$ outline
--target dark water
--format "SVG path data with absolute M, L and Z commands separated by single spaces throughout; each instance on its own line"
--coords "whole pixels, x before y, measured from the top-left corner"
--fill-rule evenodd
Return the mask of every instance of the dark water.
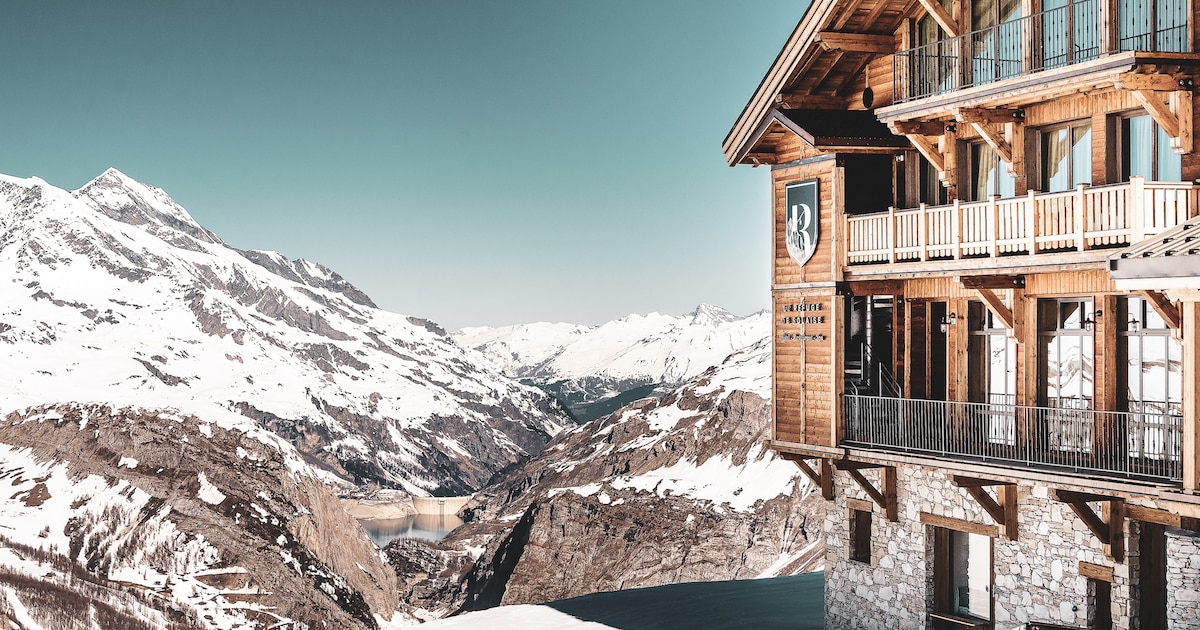
M 416 515 L 398 519 L 379 519 L 360 522 L 367 534 L 378 547 L 382 548 L 393 539 L 405 537 L 418 538 L 433 541 L 439 540 L 447 535 L 453 529 L 463 524 L 463 521 L 454 515 Z
M 550 607 L 583 620 L 601 623 L 624 630 L 759 629 L 823 630 L 824 626 L 823 572 L 815 572 L 802 575 L 767 579 L 683 584 L 588 595 L 549 603 Z

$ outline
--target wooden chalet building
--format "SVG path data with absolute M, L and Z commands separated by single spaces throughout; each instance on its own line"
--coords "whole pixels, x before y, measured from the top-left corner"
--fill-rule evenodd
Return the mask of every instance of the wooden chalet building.
M 1200 628 L 1200 188 L 1200 145 L 1194 137 L 1200 62 L 1200 2 L 1170 0 L 814 0 L 722 144 L 728 164 L 770 167 L 773 196 L 774 423 L 771 446 L 801 467 L 831 503 L 827 518 L 826 619 L 828 628 Z

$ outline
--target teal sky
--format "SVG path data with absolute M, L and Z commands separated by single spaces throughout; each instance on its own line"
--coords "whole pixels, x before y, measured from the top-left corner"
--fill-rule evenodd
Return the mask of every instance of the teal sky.
M 333 2 L 6 2 L 1 22 L 0 173 L 37 177 L 74 190 L 110 166 L 167 191 L 201 223 L 238 248 L 270 249 L 324 263 L 365 291 L 384 309 L 435 319 L 449 328 L 545 321 L 598 323 L 633 312 L 683 313 L 706 301 L 745 315 L 769 305 L 769 171 L 724 165 L 720 143 L 804 10 L 805 2 L 774 0 L 568 0 Z

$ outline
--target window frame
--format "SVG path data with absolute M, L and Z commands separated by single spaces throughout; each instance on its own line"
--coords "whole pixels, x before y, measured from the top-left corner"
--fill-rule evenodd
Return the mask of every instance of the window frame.
M 1037 146 L 1038 164 L 1039 189 L 1048 192 L 1064 192 L 1073 190 L 1080 184 L 1091 186 L 1095 177 L 1094 151 L 1095 131 L 1090 119 L 1066 121 L 1039 129 Z M 1048 142 L 1053 134 L 1064 130 L 1068 132 L 1068 150 L 1066 154 L 1068 182 L 1067 187 L 1061 190 L 1051 191 L 1050 184 Z M 1075 181 L 1075 169 L 1074 132 L 1082 128 L 1088 136 L 1088 143 L 1087 160 L 1088 164 L 1087 181 Z
M 1117 166 L 1118 170 L 1119 181 L 1128 182 L 1132 176 L 1132 158 L 1131 149 L 1134 144 L 1129 137 L 1132 133 L 1131 120 L 1139 118 L 1145 118 L 1149 120 L 1152 130 L 1150 141 L 1150 155 L 1151 163 L 1149 176 L 1143 175 L 1147 181 L 1184 181 L 1182 177 L 1182 156 L 1171 151 L 1174 156 L 1173 160 L 1177 161 L 1180 172 L 1180 179 L 1163 179 L 1161 175 L 1162 166 L 1159 159 L 1161 150 L 1161 142 L 1164 137 L 1169 145 L 1169 137 L 1148 112 L 1142 109 L 1119 113 L 1116 117 L 1117 127 L 1115 137 L 1118 147 L 1117 155 L 1119 159 Z

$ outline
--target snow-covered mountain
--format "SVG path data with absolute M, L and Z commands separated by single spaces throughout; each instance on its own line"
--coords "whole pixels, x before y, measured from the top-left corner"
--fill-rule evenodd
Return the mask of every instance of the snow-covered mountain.
M 0 413 L 36 405 L 71 402 L 172 409 L 203 418 L 234 414 L 283 437 L 312 463 L 348 480 L 377 482 L 417 493 L 466 493 L 479 487 L 497 471 L 537 453 L 568 419 L 557 402 L 536 389 L 513 382 L 458 346 L 433 322 L 382 311 L 348 281 L 321 265 L 272 252 L 236 250 L 201 226 L 164 192 L 110 169 L 78 190 L 68 192 L 38 180 L 0 176 L 0 396 Z
M 504 473 L 474 497 L 462 513 L 470 521 L 436 545 L 416 540 L 396 540 L 385 549 L 400 578 L 402 607 L 419 616 L 436 616 L 506 604 L 537 603 L 589 593 L 683 582 L 771 577 L 815 570 L 821 566 L 824 553 L 821 537 L 824 503 L 795 465 L 765 447 L 770 425 L 770 343 L 764 340 L 659 398 L 643 399 L 609 416 L 563 432 L 537 457 Z
M 540 323 L 494 328 L 483 327 L 465 328 L 452 334 L 456 341 L 484 353 L 505 374 L 540 386 L 557 395 L 585 420 L 600 416 L 651 392 L 676 386 L 718 364 L 732 353 L 767 338 L 770 333 L 770 317 L 765 311 L 745 317 L 738 317 L 718 307 L 702 304 L 693 312 L 680 316 L 653 313 L 646 315 L 633 314 L 595 327 L 561 323 Z M 610 405 L 594 405 L 609 399 Z

